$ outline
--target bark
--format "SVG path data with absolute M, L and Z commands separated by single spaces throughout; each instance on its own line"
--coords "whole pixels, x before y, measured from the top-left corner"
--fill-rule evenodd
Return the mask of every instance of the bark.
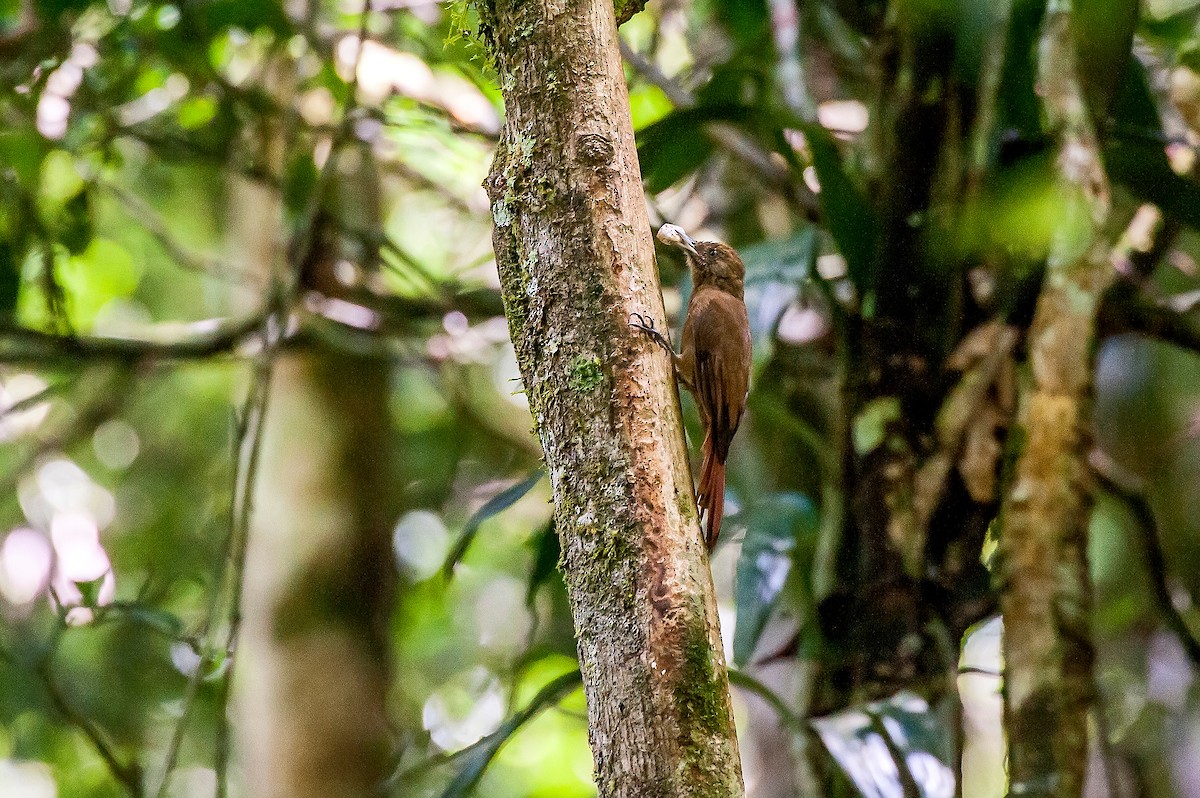
M 336 353 L 313 351 L 286 354 L 276 365 L 267 420 L 248 562 L 242 661 L 246 666 L 241 701 L 247 794 L 268 798 L 353 798 L 376 795 L 389 769 L 390 736 L 386 712 L 386 694 L 389 683 L 386 626 L 392 591 L 386 458 L 386 371 L 383 362 Z
M 611 0 L 495 0 L 481 4 L 481 31 L 499 70 L 508 115 L 487 188 L 492 201 L 495 247 L 510 330 L 552 482 L 564 573 L 576 627 L 599 795 L 650 798 L 670 796 L 742 796 L 743 788 L 711 576 L 700 534 L 671 367 L 665 354 L 627 326 L 631 311 L 649 314 L 665 329 L 650 229 L 642 192 Z
M 1028 339 L 1032 381 L 1022 401 L 1018 430 L 1023 445 L 1003 512 L 1000 557 L 1001 602 L 1005 625 L 1005 717 L 1009 746 L 1010 792 L 1024 795 L 1080 796 L 1083 791 L 1088 748 L 1087 718 L 1094 692 L 1089 622 L 1091 597 L 1087 565 L 1087 528 L 1091 499 L 1083 456 L 1087 444 L 1096 308 L 1113 273 L 1099 232 L 1108 212 L 1108 192 L 1095 135 L 1077 76 L 1069 1 L 1048 6 L 1040 49 L 1040 80 L 1047 118 L 1058 141 L 1058 167 L 1064 214 L 1047 266 L 1047 274 Z
M 392 736 L 385 708 L 390 676 L 388 624 L 395 584 L 390 535 L 397 481 L 392 473 L 387 361 L 314 346 L 297 347 L 276 355 L 269 394 L 245 570 L 243 642 L 239 656 L 239 744 L 248 795 L 264 798 L 360 798 L 378 795 L 391 767 Z M 334 278 L 334 264 L 343 256 L 369 263 L 370 255 L 346 252 L 330 215 L 337 212 L 343 222 L 366 230 L 378 225 L 377 184 L 368 152 L 344 147 L 324 210 L 313 215 L 311 240 L 296 271 L 300 296 L 314 290 L 327 295 L 346 290 Z M 248 248 L 261 263 L 282 263 L 278 233 L 281 210 L 275 195 L 248 198 L 241 208 Z

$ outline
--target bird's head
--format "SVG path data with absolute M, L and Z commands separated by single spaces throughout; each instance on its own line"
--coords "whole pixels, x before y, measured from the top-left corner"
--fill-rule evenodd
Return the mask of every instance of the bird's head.
M 664 243 L 681 248 L 686 252 L 695 289 L 709 284 L 742 299 L 744 291 L 745 266 L 733 247 L 717 242 L 695 241 L 678 226 L 664 223 L 656 236 Z

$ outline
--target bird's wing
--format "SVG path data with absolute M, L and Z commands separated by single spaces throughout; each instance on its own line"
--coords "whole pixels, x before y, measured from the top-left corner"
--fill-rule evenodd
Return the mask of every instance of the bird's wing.
M 748 319 L 744 303 L 734 296 L 714 288 L 704 288 L 697 292 L 690 304 L 683 337 L 684 359 L 691 362 L 693 374 L 693 392 L 709 426 L 714 453 L 722 463 L 726 460 L 730 444 L 745 409 L 751 359 Z

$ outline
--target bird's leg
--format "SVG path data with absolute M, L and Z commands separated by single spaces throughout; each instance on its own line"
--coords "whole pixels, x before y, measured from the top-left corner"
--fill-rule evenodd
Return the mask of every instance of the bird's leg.
M 661 332 L 657 330 L 651 317 L 636 312 L 630 314 L 630 326 L 644 333 L 653 341 L 664 349 L 670 356 L 677 375 L 680 375 L 680 357 L 674 350 L 670 342 Z

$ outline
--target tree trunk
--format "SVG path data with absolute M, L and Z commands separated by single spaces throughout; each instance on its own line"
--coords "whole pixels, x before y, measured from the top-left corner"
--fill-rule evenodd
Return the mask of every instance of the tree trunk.
M 1080 86 L 1071 29 L 1070 3 L 1053 1 L 1047 10 L 1040 48 L 1040 80 L 1047 119 L 1057 137 L 1062 216 L 1028 340 L 1032 382 L 1022 400 L 1019 424 L 1023 445 L 1004 510 L 999 564 L 1004 621 L 1005 707 L 1011 794 L 1073 797 L 1082 795 L 1088 754 L 1088 714 L 1094 694 L 1089 620 L 1091 599 L 1087 559 L 1087 530 L 1091 504 L 1084 458 L 1088 437 L 1095 313 L 1113 272 L 1100 231 L 1108 213 L 1108 189 L 1096 138 Z
M 364 798 L 375 795 L 388 773 L 390 740 L 385 700 L 390 678 L 386 630 L 393 586 L 389 532 L 387 461 L 386 363 L 324 350 L 288 353 L 277 361 L 266 425 L 247 572 L 243 661 L 246 666 L 241 701 L 248 794 L 265 798 Z
M 670 361 L 663 352 L 628 327 L 630 313 L 641 312 L 665 324 L 618 46 L 613 0 L 495 0 L 481 4 L 481 30 L 500 73 L 508 115 L 487 188 L 492 201 L 495 247 L 510 330 L 552 482 L 564 574 L 576 626 L 599 794 L 607 797 L 742 796 L 743 787 L 712 583 L 701 538 Z
M 399 483 L 392 471 L 387 360 L 335 351 L 317 342 L 274 355 L 245 571 L 243 643 L 238 701 L 240 740 L 247 794 L 262 798 L 365 798 L 378 795 L 391 765 L 392 736 L 385 705 L 391 678 L 388 627 L 395 585 L 390 535 Z M 342 158 L 360 166 L 352 175 L 339 168 L 320 211 L 313 215 L 306 251 L 291 254 L 304 260 L 296 267 L 297 293 L 335 294 L 340 289 L 333 267 L 345 254 L 331 215 L 365 230 L 378 225 L 378 186 L 367 150 L 347 151 Z M 277 196 L 249 196 L 242 209 L 249 246 L 266 264 L 282 262 L 277 234 L 281 212 Z

